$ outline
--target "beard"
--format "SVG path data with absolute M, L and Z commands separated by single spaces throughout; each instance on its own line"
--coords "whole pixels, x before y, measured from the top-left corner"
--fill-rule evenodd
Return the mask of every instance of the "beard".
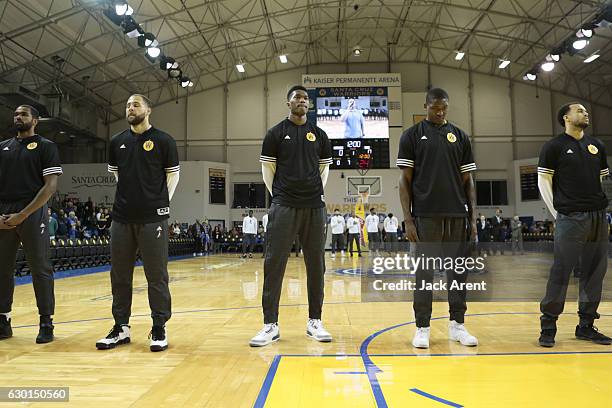
M 580 123 L 576 123 L 575 126 L 582 129 L 585 129 L 589 127 L 589 122 L 578 122 Z
M 134 115 L 134 116 L 130 118 L 129 116 L 127 117 L 126 118 L 129 124 L 134 126 L 138 125 L 143 122 L 145 118 L 145 114 L 141 114 L 143 115 Z
M 32 123 L 25 123 L 21 122 L 23 123 L 15 123 L 14 125 L 18 132 L 19 131 L 29 131 L 32 127 Z

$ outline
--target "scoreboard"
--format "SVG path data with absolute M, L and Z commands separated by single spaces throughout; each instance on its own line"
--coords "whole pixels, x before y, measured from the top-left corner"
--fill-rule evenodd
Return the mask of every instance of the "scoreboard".
M 388 169 L 390 166 L 389 153 L 389 138 L 378 138 L 374 139 L 358 138 L 348 139 L 330 139 L 332 150 L 332 160 L 331 169 Z

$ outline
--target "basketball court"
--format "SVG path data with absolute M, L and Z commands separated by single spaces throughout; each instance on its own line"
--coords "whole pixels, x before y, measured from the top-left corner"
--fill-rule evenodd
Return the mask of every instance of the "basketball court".
M 31 284 L 16 287 L 14 314 L 14 338 L 0 343 L 2 382 L 4 386 L 69 386 L 70 400 L 65 406 L 104 406 L 131 407 L 164 406 L 233 407 L 390 407 L 407 406 L 430 407 L 473 407 L 508 406 L 575 406 L 587 394 L 591 402 L 605 407 L 612 386 L 594 379 L 605 377 L 612 361 L 612 349 L 573 339 L 576 302 L 567 302 L 565 315 L 560 319 L 556 348 L 549 350 L 536 346 L 540 320 L 537 301 L 469 303 L 466 324 L 481 342 L 477 348 L 467 348 L 447 340 L 446 302 L 434 302 L 431 349 L 417 352 L 410 343 L 414 330 L 412 306 L 409 302 L 361 302 L 360 272 L 369 268 L 369 257 L 327 259 L 326 292 L 323 317 L 335 340 L 331 343 L 318 343 L 304 335 L 308 308 L 303 258 L 290 258 L 281 299 L 280 319 L 281 341 L 262 348 L 249 348 L 248 339 L 260 328 L 261 316 L 262 259 L 241 260 L 231 256 L 211 256 L 172 261 L 170 270 L 174 314 L 168 325 L 169 349 L 164 353 L 151 353 L 148 348 L 150 321 L 144 274 L 140 266 L 135 273 L 131 344 L 105 351 L 96 350 L 94 342 L 112 326 L 110 285 L 108 271 L 57 279 L 56 342 L 42 346 L 34 344 L 37 327 Z M 609 302 L 602 304 L 599 326 L 604 333 L 612 331 L 612 308 Z

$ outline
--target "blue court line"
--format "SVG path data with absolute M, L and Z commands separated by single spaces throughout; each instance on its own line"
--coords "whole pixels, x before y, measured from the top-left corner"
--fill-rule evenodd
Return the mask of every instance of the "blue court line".
M 459 404 L 449 401 L 433 395 L 420 390 L 415 388 L 413 388 L 409 390 L 424 397 L 425 397 L 436 401 L 449 406 L 456 408 L 462 408 L 463 406 Z
M 256 401 L 255 400 L 254 408 L 263 408 L 265 404 L 268 395 L 280 362 L 282 355 L 276 355 L 273 360 L 271 364 L 267 374 L 262 385 L 261 389 Z
M 334 374 L 343 374 L 356 375 L 360 375 L 367 374 L 367 372 L 358 371 L 350 372 L 352 371 L 348 371 L 346 372 L 334 372 Z
M 85 275 L 97 273 L 110 271 L 111 265 L 105 265 L 87 268 L 74 269 L 62 271 L 58 271 L 53 274 L 54 280 Z M 28 284 L 32 283 L 32 279 L 31 275 L 20 277 L 15 277 L 15 286 L 21 285 Z M 181 256 L 170 257 L 168 260 L 171 261 L 184 260 L 182 259 L 195 258 L 191 255 L 185 255 Z M 135 262 L 135 266 L 142 266 L 142 261 Z

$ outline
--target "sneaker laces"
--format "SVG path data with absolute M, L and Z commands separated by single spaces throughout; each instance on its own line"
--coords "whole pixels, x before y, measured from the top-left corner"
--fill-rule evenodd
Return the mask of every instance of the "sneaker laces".
M 106 337 L 106 338 L 110 339 L 112 338 L 119 337 L 119 335 L 122 331 L 123 330 L 121 325 L 114 325 Z
M 154 341 L 160 341 L 165 339 L 165 328 L 162 326 L 153 326 L 149 334 L 148 338 L 153 340 Z
M 417 330 L 416 334 L 419 335 L 426 334 L 428 330 L 428 327 L 417 327 Z
M 262 336 L 268 334 L 269 330 L 278 324 L 276 323 L 266 323 L 268 324 L 264 324 L 263 328 L 258 332 L 257 336 Z
M 309 325 L 316 329 L 323 329 L 322 322 L 320 319 L 309 319 Z

